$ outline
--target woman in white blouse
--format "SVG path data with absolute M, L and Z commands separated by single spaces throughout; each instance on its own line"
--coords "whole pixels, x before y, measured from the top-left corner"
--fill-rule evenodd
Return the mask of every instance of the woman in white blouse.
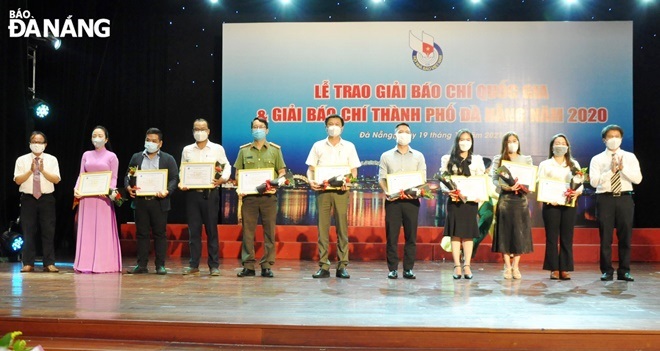
M 573 253 L 573 238 L 576 215 L 576 207 L 561 205 L 554 203 L 544 203 L 542 212 L 546 235 L 546 245 L 543 269 L 551 271 L 550 279 L 557 280 L 571 280 L 569 272 L 574 270 Z M 550 140 L 548 159 L 541 162 L 538 169 L 538 178 L 550 178 L 559 180 L 569 183 L 580 167 L 577 161 L 571 157 L 570 143 L 564 134 L 557 134 Z M 583 185 L 570 195 L 573 201 L 583 192 Z

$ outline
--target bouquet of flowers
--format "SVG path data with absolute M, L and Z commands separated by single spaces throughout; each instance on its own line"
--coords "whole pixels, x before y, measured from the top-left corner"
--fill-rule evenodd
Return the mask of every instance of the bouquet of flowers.
M 129 196 L 128 191 L 124 188 L 111 188 L 108 193 L 108 197 L 113 203 L 119 207 L 121 207 L 124 202 L 128 200 Z
M 437 179 L 451 192 L 453 192 L 464 204 L 467 200 L 467 198 L 463 195 L 461 193 L 454 181 L 451 178 L 451 174 L 448 172 L 444 172 L 441 174 L 436 174 L 435 177 Z
M 216 180 L 220 179 L 221 176 L 224 168 L 225 166 L 225 164 L 220 164 L 217 160 L 215 164 L 215 168 L 214 179 Z
M 496 171 L 498 176 L 507 186 L 512 187 L 518 182 L 518 179 L 513 177 L 509 169 L 505 166 L 500 166 Z M 530 191 L 525 185 L 520 184 L 520 189 L 515 191 L 516 195 L 519 192 L 526 194 Z
M 414 187 L 403 190 L 403 189 L 397 193 L 389 196 L 390 200 L 394 200 L 405 197 L 416 199 L 420 198 L 429 199 L 434 199 L 435 197 L 428 184 L 418 186 Z
M 256 188 L 259 194 L 263 194 L 274 189 L 281 187 L 293 186 L 294 182 L 292 171 L 288 170 L 284 176 L 279 177 L 275 179 L 265 181 L 264 183 L 260 185 Z
M 28 347 L 25 340 L 18 339 L 18 337 L 22 335 L 22 332 L 18 331 L 14 331 L 16 332 L 11 332 L 4 335 L 0 340 L 0 350 L 5 350 L 26 351 L 30 350 L 37 351 L 43 351 L 44 349 L 39 345 L 35 347 Z
M 357 178 L 353 177 L 351 173 L 344 175 L 339 175 L 331 178 L 327 180 L 324 180 L 322 184 L 323 190 L 325 190 L 329 187 L 340 188 L 345 185 L 348 186 L 352 184 L 357 182 Z
M 572 203 L 574 194 L 575 194 L 577 189 L 581 187 L 584 182 L 589 180 L 587 169 L 587 167 L 579 169 L 577 167 L 573 167 L 571 171 L 572 175 L 571 179 L 569 183 L 569 188 L 565 191 L 564 195 L 566 198 L 566 204 Z
M 135 174 L 138 168 L 137 166 L 129 166 L 127 174 L 129 178 L 129 186 L 134 187 L 136 186 L 136 178 Z

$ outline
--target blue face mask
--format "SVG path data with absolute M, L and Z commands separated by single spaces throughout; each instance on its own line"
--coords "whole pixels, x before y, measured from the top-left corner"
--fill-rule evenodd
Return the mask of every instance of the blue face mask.
M 152 153 L 154 153 L 158 151 L 158 144 L 153 142 L 145 142 L 145 144 L 144 146 L 147 152 L 151 154 Z
M 254 140 L 261 140 L 265 139 L 266 135 L 266 131 L 263 129 L 252 129 L 252 136 Z

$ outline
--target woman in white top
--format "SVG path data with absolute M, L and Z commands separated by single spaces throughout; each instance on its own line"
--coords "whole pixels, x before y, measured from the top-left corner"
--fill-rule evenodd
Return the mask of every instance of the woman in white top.
M 569 272 L 574 270 L 573 255 L 573 236 L 576 217 L 576 208 L 555 203 L 544 203 L 542 211 L 546 235 L 546 245 L 543 269 L 551 271 L 550 279 L 570 280 Z M 551 178 L 563 181 L 568 183 L 580 169 L 578 162 L 571 157 L 570 143 L 564 133 L 553 136 L 550 142 L 548 159 L 540 162 L 538 172 L 538 178 Z M 579 186 L 571 196 L 575 200 L 582 192 L 584 186 Z
M 513 132 L 508 132 L 503 138 L 500 154 L 494 156 L 491 174 L 493 182 L 498 187 L 499 197 L 496 213 L 496 223 L 494 231 L 492 251 L 501 253 L 505 264 L 503 275 L 505 279 L 522 279 L 519 267 L 519 262 L 522 254 L 533 252 L 533 247 L 531 227 L 531 221 L 526 194 L 520 190 L 522 185 L 516 182 L 513 186 L 508 186 L 499 179 L 497 170 L 503 160 L 524 164 L 533 165 L 531 156 L 521 154 L 519 136 Z
M 463 272 L 465 279 L 472 279 L 472 273 L 470 267 L 473 248 L 473 238 L 479 237 L 479 231 L 477 218 L 478 208 L 478 202 L 473 201 L 463 202 L 459 199 L 457 192 L 444 189 L 448 194 L 446 206 L 446 217 L 444 231 L 444 236 L 451 237 L 452 256 L 454 261 L 454 268 L 453 279 L 460 279 Z M 450 154 L 442 156 L 440 174 L 447 172 L 452 175 L 471 176 L 484 175 L 485 167 L 481 156 L 473 154 L 473 135 L 469 130 L 463 129 L 458 131 Z M 464 261 L 463 271 L 461 271 L 460 259 L 461 245 L 464 253 Z

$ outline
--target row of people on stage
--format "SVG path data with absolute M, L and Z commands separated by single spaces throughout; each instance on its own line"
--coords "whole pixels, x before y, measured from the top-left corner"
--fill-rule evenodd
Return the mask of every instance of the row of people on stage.
M 163 143 L 163 133 L 154 127 L 146 131 L 144 149 L 131 157 L 123 186 L 134 202 L 137 237 L 137 265 L 128 270 L 129 274 L 147 273 L 151 231 L 154 241 L 156 274 L 168 274 L 165 266 L 167 243 L 165 234 L 171 194 L 176 190 L 184 191 L 189 232 L 190 260 L 183 275 L 199 275 L 202 248 L 201 233 L 203 224 L 206 231 L 209 273 L 214 277 L 220 274 L 217 224 L 220 204 L 219 188 L 230 178 L 231 169 L 223 147 L 209 140 L 210 129 L 207 120 L 197 119 L 192 126 L 195 142 L 183 148 L 180 162 L 216 162 L 225 166 L 214 180 L 212 189 L 188 189 L 180 183 L 178 166 L 173 156 L 161 150 Z M 503 161 L 532 165 L 532 158 L 521 153 L 520 138 L 512 131 L 503 136 L 500 152 L 491 161 L 473 153 L 475 139 L 468 129 L 457 131 L 450 153 L 441 157 L 441 172 L 468 177 L 490 174 L 497 194 L 480 202 L 462 201 L 459 190 L 443 189 L 447 196 L 444 236 L 449 238 L 454 264 L 453 279 L 472 279 L 471 261 L 475 248 L 493 226 L 492 252 L 501 253 L 504 263 L 503 279 L 521 279 L 520 260 L 522 255 L 533 251 L 530 215 L 523 184 L 502 182 L 496 171 Z M 607 125 L 601 134 L 606 150 L 591 159 L 589 170 L 590 183 L 596 190 L 596 208 L 599 225 L 601 281 L 613 280 L 613 271 L 611 250 L 613 230 L 617 229 L 619 258 L 617 280 L 633 281 L 630 271 L 630 247 L 634 206 L 631 186 L 643 180 L 636 155 L 620 149 L 624 131 L 617 125 Z M 345 122 L 339 114 L 325 119 L 327 137 L 313 144 L 306 161 L 311 189 L 317 191 L 319 268 L 312 276 L 316 278 L 330 278 L 329 237 L 331 222 L 334 218 L 337 235 L 337 261 L 335 277 L 349 279 L 348 210 L 349 193 L 346 184 L 330 190 L 314 181 L 315 167 L 347 165 L 355 178 L 360 161 L 354 144 L 341 137 Z M 30 137 L 31 153 L 18 157 L 13 177 L 21 193 L 21 220 L 25 242 L 23 250 L 23 272 L 34 271 L 36 233 L 41 229 L 44 271 L 56 272 L 54 249 L 55 208 L 54 187 L 61 180 L 57 158 L 44 152 L 48 140 L 42 132 L 34 131 Z M 77 215 L 77 239 L 74 270 L 81 273 L 121 272 L 122 268 L 118 230 L 112 201 L 106 196 L 82 196 L 78 191 L 79 178 L 73 193 L 79 205 Z M 275 230 L 277 210 L 276 188 L 261 194 L 239 194 L 239 216 L 242 220 L 241 270 L 237 277 L 255 276 L 259 265 L 261 277 L 274 277 L 272 267 L 275 263 Z M 402 226 L 404 233 L 403 278 L 415 279 L 414 268 L 420 198 L 401 193 L 387 198 L 385 208 L 388 278 L 395 279 L 399 276 L 398 238 Z M 566 280 L 574 269 L 572 247 L 576 208 L 555 203 L 544 203 L 542 212 L 546 234 L 546 250 L 543 269 L 551 272 L 550 278 Z M 286 168 L 281 148 L 268 140 L 268 120 L 255 118 L 251 122 L 252 142 L 241 146 L 234 166 L 237 170 L 272 168 L 278 176 L 284 176 Z M 379 184 L 387 192 L 386 175 L 402 172 L 426 172 L 426 162 L 423 153 L 410 147 L 412 132 L 409 124 L 401 123 L 395 127 L 396 146 L 380 155 Z M 549 143 L 549 157 L 538 165 L 538 177 L 569 181 L 579 164 L 571 156 L 570 142 L 564 134 L 556 134 Z M 108 149 L 109 134 L 105 127 L 97 126 L 92 133 L 94 149 L 83 153 L 79 172 L 112 171 L 110 188 L 118 187 L 118 157 Z M 129 173 L 133 170 L 168 169 L 167 189 L 152 196 L 136 196 L 136 187 L 130 183 Z M 255 256 L 254 237 L 260 215 L 264 230 L 264 254 L 258 262 Z M 574 199 L 582 194 L 581 187 L 569 195 Z

